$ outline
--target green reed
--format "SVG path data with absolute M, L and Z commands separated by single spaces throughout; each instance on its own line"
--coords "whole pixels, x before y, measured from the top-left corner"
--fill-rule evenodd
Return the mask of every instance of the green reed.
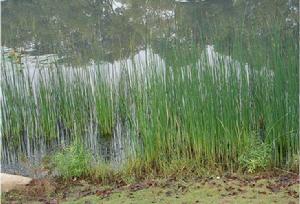
M 1 83 L 3 98 L 1 103 L 3 138 L 5 144 L 18 145 L 22 143 L 25 132 L 33 141 L 42 138 L 48 142 L 59 138 L 62 130 L 71 137 L 78 137 L 84 140 L 87 134 L 87 128 L 90 123 L 96 124 L 102 136 L 111 137 L 118 118 L 129 124 L 130 136 L 136 148 L 128 150 L 128 159 L 141 160 L 143 167 L 159 172 L 170 162 L 184 160 L 191 160 L 202 166 L 235 170 L 239 168 L 238 159 L 245 149 L 258 139 L 272 146 L 272 158 L 270 165 L 289 168 L 288 163 L 299 150 L 298 103 L 299 84 L 298 55 L 298 47 L 294 42 L 294 35 L 290 33 L 283 34 L 277 27 L 270 29 L 270 44 L 267 50 L 258 38 L 245 39 L 251 46 L 251 50 L 242 43 L 243 34 L 237 36 L 232 45 L 232 60 L 223 55 L 216 55 L 212 62 L 207 52 L 192 43 L 178 46 L 166 44 L 162 60 L 158 60 L 153 53 L 147 59 L 146 64 L 138 60 L 131 64 L 123 63 L 118 74 L 106 75 L 104 70 L 114 70 L 115 66 L 97 65 L 93 71 L 88 68 L 68 68 L 54 64 L 46 69 L 36 69 L 36 80 L 25 74 L 29 69 L 13 63 L 2 63 L 3 72 Z

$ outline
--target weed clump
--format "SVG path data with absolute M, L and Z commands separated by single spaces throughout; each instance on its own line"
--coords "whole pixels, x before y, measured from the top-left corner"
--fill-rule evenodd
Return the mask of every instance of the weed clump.
M 240 155 L 239 160 L 241 167 L 249 173 L 253 173 L 259 170 L 264 170 L 270 165 L 271 157 L 271 152 L 272 150 L 270 145 L 265 143 L 261 143 L 257 141 L 254 142 L 250 144 L 248 148 Z
M 54 165 L 58 172 L 60 176 L 61 176 L 65 179 L 71 179 L 69 178 L 79 177 L 87 175 L 91 166 L 92 158 L 92 156 L 90 152 L 86 150 L 84 146 L 78 142 L 74 142 L 73 144 L 66 148 L 62 151 L 55 154 L 53 159 Z

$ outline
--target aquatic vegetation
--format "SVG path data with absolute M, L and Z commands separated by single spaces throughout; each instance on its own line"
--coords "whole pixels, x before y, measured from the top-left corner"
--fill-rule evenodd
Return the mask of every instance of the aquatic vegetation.
M 155 40 L 147 39 L 144 52 L 137 57 L 133 53 L 128 60 L 123 60 L 113 63 L 106 63 L 96 60 L 81 67 L 75 67 L 55 62 L 43 67 L 27 67 L 8 59 L 1 64 L 3 70 L 1 82 L 2 94 L 1 106 L 2 112 L 2 143 L 5 147 L 4 153 L 5 159 L 10 160 L 8 152 L 15 150 L 29 154 L 39 148 L 52 147 L 79 139 L 85 148 L 93 146 L 97 137 L 125 141 L 123 148 L 126 155 L 123 162 L 134 165 L 131 170 L 140 176 L 149 173 L 158 174 L 171 171 L 165 167 L 186 161 L 186 166 L 192 165 L 191 160 L 200 167 L 218 168 L 235 171 L 250 164 L 250 171 L 263 167 L 275 167 L 292 168 L 291 160 L 299 151 L 299 106 L 298 95 L 299 91 L 298 46 L 295 42 L 298 35 L 285 27 L 282 23 L 273 19 L 265 23 L 263 34 L 258 34 L 258 28 L 253 25 L 253 31 L 242 23 L 236 23 L 233 30 L 215 25 L 207 26 L 205 32 L 197 27 L 193 28 L 193 38 L 184 39 L 185 34 L 190 32 L 188 27 L 185 32 L 181 30 L 173 39 L 155 38 Z M 248 162 L 251 158 L 244 157 L 246 148 L 255 147 L 262 147 L 258 153 L 268 164 L 254 163 Z M 127 133 L 116 133 L 117 126 L 125 127 Z M 231 37 L 219 34 L 224 29 Z M 59 160 L 65 161 L 62 154 Z M 249 152 L 251 157 L 257 154 Z

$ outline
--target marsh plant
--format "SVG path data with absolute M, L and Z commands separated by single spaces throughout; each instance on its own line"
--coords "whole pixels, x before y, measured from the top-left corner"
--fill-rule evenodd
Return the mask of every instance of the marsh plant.
M 285 15 L 277 12 L 259 20 L 256 24 L 251 21 L 251 17 L 243 19 L 220 18 L 213 23 L 199 21 L 199 26 L 206 25 L 205 29 L 195 26 L 191 27 L 182 19 L 176 16 L 176 22 L 170 30 L 178 31 L 173 38 L 164 38 L 164 35 L 153 37 L 155 32 L 145 33 L 145 45 L 141 55 L 130 54 L 128 58 L 111 64 L 96 60 L 82 67 L 70 66 L 55 61 L 44 67 L 36 67 L 32 76 L 33 69 L 17 63 L 3 57 L 1 86 L 3 97 L 1 101 L 2 127 L 2 142 L 5 159 L 10 160 L 10 152 L 17 151 L 31 153 L 43 145 L 47 147 L 58 143 L 66 137 L 69 141 L 79 140 L 83 143 L 89 142 L 92 147 L 95 137 L 115 138 L 114 130 L 120 123 L 127 128 L 126 140 L 130 145 L 122 146 L 126 155 L 122 164 L 132 164 L 132 171 L 139 175 L 144 175 L 148 172 L 155 174 L 172 171 L 166 167 L 172 165 L 176 169 L 194 164 L 211 169 L 218 168 L 235 171 L 242 168 L 250 172 L 271 167 L 291 168 L 289 158 L 299 153 L 299 101 L 298 32 L 286 25 Z M 57 167 L 61 173 L 67 177 L 84 175 L 89 167 L 90 156 L 82 146 L 75 144 L 56 156 Z M 89 131 L 90 127 L 96 130 L 93 136 Z M 121 141 L 124 135 L 119 134 L 117 139 Z M 130 43 L 135 40 L 136 35 L 132 35 Z M 199 20 L 207 19 L 198 15 Z M 92 39 L 98 38 L 91 34 Z M 132 47 L 132 53 L 137 49 Z M 263 11 L 263 15 L 270 14 Z M 187 37 L 192 34 L 192 38 Z

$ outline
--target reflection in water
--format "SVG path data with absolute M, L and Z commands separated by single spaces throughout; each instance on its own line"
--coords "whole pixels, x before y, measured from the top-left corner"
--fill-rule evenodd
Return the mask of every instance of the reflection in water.
M 50 2 L 46 0 L 20 1 L 11 1 L 2 2 L 2 45 L 15 48 L 20 48 L 24 52 L 33 55 L 57 54 L 63 63 L 80 66 L 84 66 L 92 61 L 97 62 L 105 61 L 112 62 L 116 60 L 125 59 L 150 46 L 156 54 L 164 56 L 164 52 L 169 52 L 169 49 L 165 50 L 161 47 L 172 49 L 172 46 L 180 44 L 185 45 L 197 44 L 203 48 L 208 44 L 214 44 L 220 52 L 225 52 L 229 55 L 233 55 L 231 46 L 238 30 L 237 24 L 244 23 L 246 32 L 242 34 L 242 41 L 247 42 L 247 38 L 255 36 L 263 41 L 268 48 L 272 43 L 267 41 L 269 33 L 263 32 L 269 27 L 267 19 L 277 18 L 278 22 L 284 23 L 282 32 L 297 32 L 298 1 L 263 1 L 259 0 L 253 1 L 242 0 L 236 1 L 229 0 L 189 1 L 195 3 L 182 3 L 171 0 L 160 1 L 130 0 L 106 0 L 100 1 L 86 0 L 75 0 L 71 4 L 67 1 L 62 2 L 57 0 Z M 252 45 L 245 45 L 250 49 Z

